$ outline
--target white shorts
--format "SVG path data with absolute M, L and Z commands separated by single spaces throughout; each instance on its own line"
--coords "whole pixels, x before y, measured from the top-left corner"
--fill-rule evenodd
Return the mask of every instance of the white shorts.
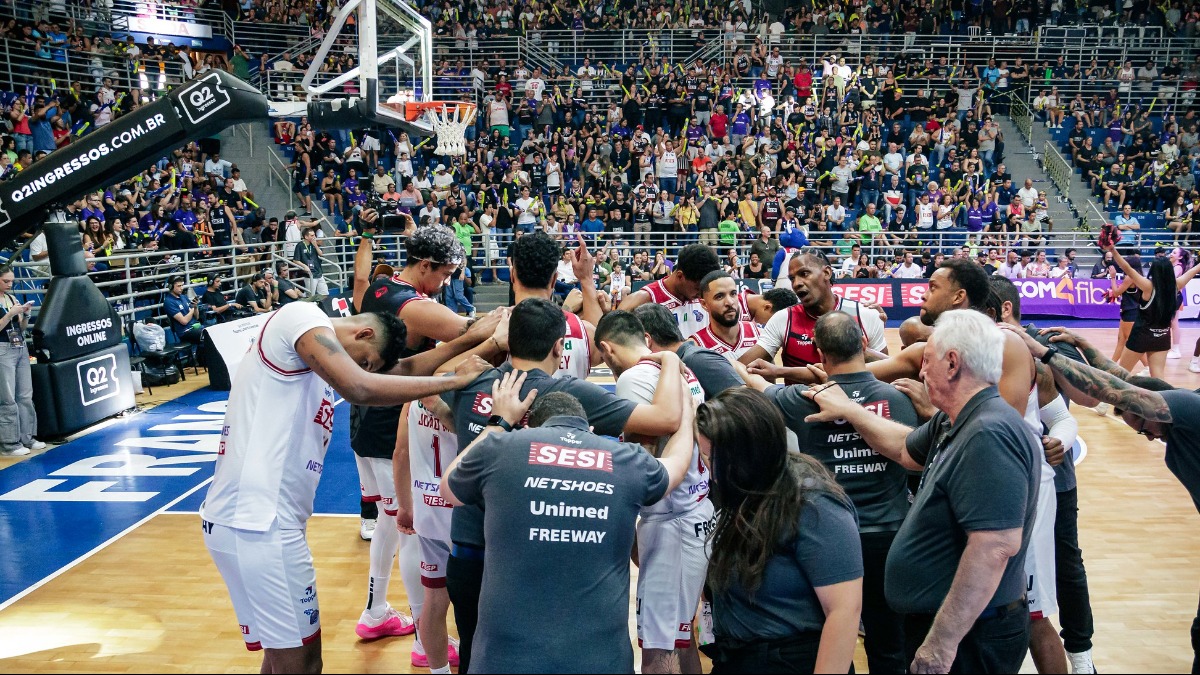
M 388 459 L 368 457 L 362 457 L 356 454 L 355 459 L 360 481 L 360 488 L 362 499 L 368 502 L 378 502 L 379 507 L 386 515 L 397 516 L 395 489 L 393 475 L 392 460 Z
M 441 540 L 419 536 L 421 567 L 421 582 L 423 587 L 433 589 L 446 588 L 446 568 L 450 552 L 450 547 L 448 543 Z
M 1027 595 L 1031 621 L 1054 615 L 1059 611 L 1056 592 L 1056 571 L 1054 530 L 1056 517 L 1057 503 L 1056 493 L 1052 481 L 1044 481 L 1040 484 L 1035 518 L 1027 549 L 1024 568 L 1027 580 Z
M 321 626 L 312 556 L 306 541 L 305 530 L 280 530 L 275 523 L 266 533 L 241 530 L 202 521 L 205 543 L 228 589 L 246 647 L 250 650 L 294 648 L 309 644 L 319 638 Z
M 709 553 L 707 535 L 711 529 L 714 510 L 711 501 L 705 500 L 687 514 L 664 520 L 640 520 L 637 527 L 639 570 L 637 586 L 637 625 L 639 646 L 643 648 L 668 650 L 685 648 L 691 645 L 692 625 L 706 576 Z
M 361 148 L 365 151 L 371 152 L 372 151 L 376 152 L 380 150 L 380 143 L 379 139 L 371 136 L 364 136 L 361 141 Z

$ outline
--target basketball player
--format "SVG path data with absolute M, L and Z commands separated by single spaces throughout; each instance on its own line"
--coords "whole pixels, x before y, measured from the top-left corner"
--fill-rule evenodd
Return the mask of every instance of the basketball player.
M 514 293 L 514 306 L 527 298 L 552 299 L 557 278 L 557 267 L 563 256 L 560 244 L 543 231 L 537 231 L 518 238 L 513 244 L 510 271 Z M 592 339 L 595 329 L 594 325 L 575 314 L 563 310 L 567 328 L 563 354 L 557 373 L 570 375 L 586 380 L 592 367 L 602 362 L 599 353 L 592 349 Z M 599 318 L 599 303 L 588 301 L 589 295 L 594 299 L 596 292 L 593 274 L 594 260 L 581 237 L 579 247 L 573 252 L 572 261 L 584 298 L 582 311 Z
M 432 673 L 449 673 L 449 666 L 460 666 L 456 643 L 449 638 L 446 624 L 450 601 L 446 586 L 446 571 L 450 550 L 451 505 L 440 495 L 439 488 L 441 479 L 459 451 L 448 406 L 439 397 L 429 397 L 411 404 L 408 417 L 409 460 L 413 495 L 413 523 L 419 543 L 420 557 L 420 576 L 424 600 L 417 624 L 422 653 L 413 650 L 411 662 L 414 667 L 428 667 Z
M 752 372 L 771 380 L 781 376 L 791 382 L 812 383 L 818 380 L 809 366 L 821 363 L 813 337 L 815 322 L 822 316 L 832 311 L 841 311 L 854 317 L 867 340 L 869 349 L 882 353 L 887 352 L 883 321 L 876 310 L 862 307 L 858 302 L 835 295 L 832 290 L 833 269 L 823 254 L 806 251 L 790 259 L 788 277 L 800 303 L 772 316 L 762 331 L 758 343 L 743 353 L 738 360 Z M 782 350 L 783 367 L 774 366 L 774 358 Z
M 476 358 L 465 361 L 451 378 L 425 377 L 444 361 L 464 350 L 466 339 L 445 344 L 429 354 L 399 361 L 406 329 L 393 315 L 371 313 L 332 319 L 312 303 L 293 303 L 277 311 L 262 327 L 252 355 L 243 362 L 231 390 L 213 482 L 200 509 L 205 542 L 229 590 L 248 650 L 265 649 L 263 672 L 317 672 L 321 671 L 320 620 L 313 565 L 305 534 L 333 425 L 334 393 L 356 405 L 392 405 L 461 387 L 487 366 Z M 383 377 L 380 372 L 408 377 Z
M 620 310 L 631 311 L 643 304 L 652 303 L 664 306 L 674 314 L 685 340 L 707 324 L 709 317 L 700 304 L 699 284 L 707 273 L 721 269 L 721 264 L 715 252 L 708 246 L 701 244 L 689 244 L 681 249 L 672 272 L 662 279 L 652 282 L 625 298 L 619 305 Z
M 714 514 L 713 504 L 708 499 L 708 475 L 696 454 L 683 482 L 655 505 L 643 507 L 637 529 L 637 553 L 639 572 L 637 591 L 638 636 L 642 654 L 642 673 L 701 673 L 699 654 L 692 641 L 691 627 L 706 575 L 708 556 L 706 542 Z M 622 398 L 641 404 L 652 402 L 660 379 L 661 365 L 647 358 L 652 354 L 645 337 L 645 329 L 632 313 L 618 310 L 607 314 L 596 329 L 596 345 L 616 377 L 616 394 Z M 645 443 L 655 456 L 659 455 L 668 437 L 646 438 L 626 433 L 625 440 Z M 684 373 L 694 405 L 698 406 L 706 400 L 697 378 L 689 370 Z
M 673 433 L 680 425 L 682 381 L 678 364 L 663 371 L 661 384 L 651 404 L 637 404 L 623 399 L 593 383 L 569 376 L 552 376 L 564 352 L 565 324 L 561 319 L 561 309 L 551 301 L 530 297 L 513 308 L 509 324 L 508 344 L 512 360 L 483 374 L 468 386 L 443 397 L 451 408 L 460 447 L 467 447 L 484 428 L 493 412 L 492 385 L 506 373 L 516 370 L 527 373 L 522 390 L 522 397 L 535 388 L 540 396 L 556 391 L 565 391 L 582 402 L 595 433 L 614 436 L 624 433 L 636 433 L 656 437 Z M 447 583 L 461 640 L 461 667 L 471 673 L 470 657 L 471 645 L 477 622 L 485 552 L 482 511 L 475 505 L 452 509 L 452 551 L 448 564 Z
M 745 288 L 740 289 L 738 295 L 742 317 L 754 323 L 760 328 L 766 324 L 774 314 L 795 305 L 799 302 L 794 292 L 788 287 L 776 287 L 761 293 L 751 293 Z
M 363 640 L 414 633 L 414 626 L 389 608 L 387 597 L 392 561 L 398 554 L 400 570 L 413 615 L 421 616 L 424 594 L 421 590 L 419 542 L 413 536 L 413 519 L 408 436 L 408 406 L 352 408 L 351 443 L 360 457 L 360 478 L 364 499 L 393 500 L 392 509 L 385 509 L 371 542 L 371 564 L 367 604 L 355 630 Z M 465 256 L 460 242 L 445 227 L 421 227 L 406 239 L 406 266 L 390 277 L 370 278 L 370 251 L 364 255 L 362 244 L 355 261 L 355 290 L 359 311 L 383 311 L 403 320 L 408 333 L 404 354 L 419 354 L 432 348 L 436 340 L 449 341 L 464 333 L 471 322 L 428 297 L 441 289 Z M 420 664 L 427 658 L 419 637 L 414 642 L 412 660 Z M 496 354 L 490 332 L 474 343 L 487 342 Z M 360 278 L 370 283 L 358 297 Z
M 701 346 L 721 354 L 732 353 L 738 358 L 758 342 L 760 330 L 756 323 L 743 319 L 743 311 L 740 300 L 744 297 L 738 293 L 737 283 L 729 273 L 720 270 L 708 273 L 700 283 L 701 305 L 710 318 L 709 324 L 695 333 L 689 339 Z

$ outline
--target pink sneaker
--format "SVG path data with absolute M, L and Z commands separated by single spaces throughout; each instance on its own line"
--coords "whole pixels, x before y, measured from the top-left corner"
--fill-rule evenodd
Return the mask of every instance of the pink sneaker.
M 415 633 L 416 629 L 414 622 L 411 618 L 400 613 L 390 606 L 381 620 L 373 620 L 365 610 L 356 627 L 355 632 L 361 639 L 370 640 L 394 636 L 406 636 Z
M 412 666 L 422 668 L 429 668 L 429 662 L 423 645 L 418 638 L 415 642 L 414 647 L 411 653 L 411 662 Z M 457 650 L 458 640 L 451 637 L 448 641 L 447 657 L 450 666 L 457 667 L 460 665 L 460 660 Z

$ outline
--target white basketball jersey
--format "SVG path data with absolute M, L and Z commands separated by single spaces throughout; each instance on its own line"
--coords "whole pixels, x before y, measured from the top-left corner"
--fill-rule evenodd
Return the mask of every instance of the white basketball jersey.
M 659 520 L 675 517 L 689 512 L 706 499 L 709 491 L 708 474 L 699 457 L 698 448 L 694 446 L 692 460 L 688 471 L 681 485 L 655 504 L 641 509 L 641 517 Z M 662 367 L 656 362 L 644 360 L 622 373 L 616 384 L 616 392 L 619 397 L 639 403 L 652 403 Z M 693 373 L 689 369 L 685 376 L 694 404 L 698 406 L 705 401 L 703 390 Z M 666 443 L 663 437 L 659 445 Z
M 662 178 L 676 178 L 678 174 L 678 160 L 675 151 L 664 151 L 658 159 L 658 176 Z
M 648 293 L 653 303 L 662 305 L 672 312 L 675 317 L 683 339 L 687 339 L 709 323 L 709 315 L 703 308 L 699 300 L 686 301 L 679 298 L 666 289 L 665 279 L 649 283 L 641 289 Z
M 714 333 L 712 323 L 695 333 L 690 339 L 702 347 L 716 352 L 720 354 L 733 353 L 735 357 L 739 357 L 759 342 L 760 328 L 754 322 L 746 320 L 739 323 L 738 336 L 732 345 Z
M 306 365 L 294 347 L 299 338 L 315 327 L 333 329 L 331 319 L 314 303 L 290 303 L 269 317 L 239 368 L 230 393 L 214 475 L 200 514 L 205 521 L 233 528 L 260 532 L 268 530 L 276 519 L 281 529 L 301 529 L 313 512 L 313 504 L 333 426 L 334 391 Z
M 558 370 L 553 376 L 557 377 L 563 374 L 586 380 L 590 374 L 591 366 L 590 343 L 584 323 L 577 315 L 563 310 L 566 323 L 566 335 L 564 341 L 564 349 L 560 362 Z
M 414 528 L 421 537 L 450 542 L 451 506 L 440 494 L 440 480 L 458 453 L 458 444 L 456 434 L 442 424 L 441 419 L 418 401 L 411 403 L 408 419 L 409 445 L 409 459 L 412 485 Z
M 1027 407 L 1023 417 L 1026 423 L 1032 430 L 1036 439 L 1040 440 L 1043 435 L 1043 426 L 1040 415 L 1040 406 L 1036 381 L 1027 399 Z M 1039 452 L 1040 462 L 1040 481 L 1041 489 L 1048 489 L 1053 490 L 1054 470 L 1049 464 L 1044 452 Z

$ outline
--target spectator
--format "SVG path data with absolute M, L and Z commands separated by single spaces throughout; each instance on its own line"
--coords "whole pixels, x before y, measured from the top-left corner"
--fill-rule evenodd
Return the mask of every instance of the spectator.
M 31 451 L 45 449 L 45 443 L 34 439 L 37 429 L 37 417 L 33 402 L 33 389 L 26 335 L 29 313 L 33 306 L 33 302 L 20 303 L 12 293 L 15 274 L 11 268 L 4 267 L 0 269 L 0 318 L 0 415 L 0 456 L 11 457 L 28 455 Z

